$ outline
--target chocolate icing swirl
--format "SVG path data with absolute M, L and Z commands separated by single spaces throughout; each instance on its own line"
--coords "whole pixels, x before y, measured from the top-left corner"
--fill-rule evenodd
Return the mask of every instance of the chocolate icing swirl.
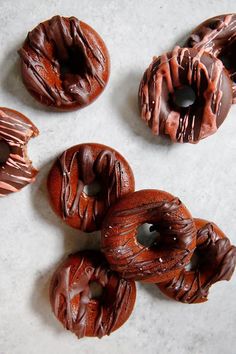
M 41 101 L 57 107 L 64 106 L 70 106 L 77 101 L 82 106 L 89 103 L 89 97 L 95 80 L 102 88 L 106 85 L 103 79 L 103 73 L 106 65 L 106 59 L 93 33 L 89 36 L 85 34 L 81 27 L 80 21 L 74 17 L 66 18 L 55 15 L 52 19 L 40 24 L 29 33 L 23 47 L 18 51 L 23 63 L 22 70 L 24 83 L 30 92 L 37 95 Z M 46 78 L 51 75 L 50 79 Z
M 31 161 L 27 158 L 26 145 L 30 138 L 38 135 L 38 129 L 26 117 L 15 111 L 5 108 L 0 108 L 0 140 L 5 142 L 9 148 L 9 155 L 6 161 L 0 164 L 0 196 L 4 196 L 10 193 L 18 191 L 28 184 L 33 182 L 38 171 L 33 167 Z
M 78 214 L 81 219 L 81 229 L 86 230 L 89 223 L 93 220 L 98 226 L 105 211 L 115 200 L 119 199 L 122 192 L 123 181 L 122 180 L 122 170 L 120 161 L 118 161 L 113 152 L 106 150 L 101 150 L 95 159 L 93 155 L 92 147 L 88 145 L 83 145 L 73 154 L 69 163 L 67 163 L 67 151 L 65 151 L 59 159 L 62 177 L 61 196 L 61 205 L 64 219 Z M 92 183 L 95 181 L 101 182 L 101 190 L 96 197 L 87 197 L 83 191 L 84 186 Z M 71 173 L 74 167 L 76 163 L 78 170 L 78 180 L 75 195 L 72 194 Z
M 110 214 L 105 222 L 102 237 L 102 249 L 106 256 L 112 269 L 119 272 L 124 278 L 137 280 L 150 278 L 159 275 L 168 273 L 173 270 L 182 267 L 187 261 L 193 251 L 193 245 L 195 238 L 195 227 L 192 219 L 185 218 L 180 211 L 182 204 L 178 197 L 171 200 L 163 200 L 159 202 L 154 202 L 146 204 L 142 203 L 137 207 L 119 210 L 116 210 Z M 161 236 L 156 247 L 149 248 L 137 243 L 136 238 L 137 232 L 137 228 L 144 223 L 149 223 L 153 224 L 152 229 L 158 231 Z
M 61 321 L 64 327 L 76 334 L 79 339 L 87 335 L 101 338 L 105 335 L 109 335 L 113 331 L 120 326 L 121 317 L 127 312 L 131 298 L 135 293 L 135 287 L 134 283 L 122 279 L 109 269 L 105 261 L 101 261 L 100 257 L 97 252 L 89 251 L 85 251 L 69 257 L 77 257 L 76 264 L 70 265 L 68 261 L 60 267 L 54 276 L 51 289 L 51 300 L 53 311 L 58 319 Z M 89 283 L 93 281 L 98 282 L 103 288 L 103 293 L 101 298 L 97 299 L 92 299 Z M 96 258 L 100 259 L 100 265 L 97 264 Z M 115 291 L 109 292 L 115 287 Z
M 233 95 L 233 102 L 236 103 L 236 83 L 234 82 L 236 79 L 236 67 L 235 63 L 236 47 L 236 14 L 228 14 L 224 15 L 220 15 L 207 20 L 201 24 L 195 29 L 186 42 L 186 46 L 192 47 L 198 50 L 203 50 L 212 54 L 218 58 L 223 60 L 223 62 L 228 70 L 232 81 Z
M 153 134 L 157 135 L 162 134 L 170 137 L 170 139 L 176 142 L 185 142 L 196 143 L 200 140 L 216 132 L 218 128 L 225 118 L 231 104 L 231 85 L 223 66 L 222 62 L 206 54 L 202 51 L 198 51 L 194 49 L 176 47 L 173 51 L 155 58 L 144 74 L 139 90 L 139 104 L 141 112 L 141 117 L 152 130 Z M 175 104 L 173 99 L 175 94 L 175 90 L 187 85 L 192 88 L 196 96 L 195 102 L 188 107 L 180 107 Z
M 230 280 L 236 265 L 236 247 L 232 246 L 228 238 L 219 235 L 211 223 L 208 223 L 198 230 L 197 235 L 197 245 L 196 252 L 199 258 L 197 265 L 195 270 L 189 270 L 183 269 L 178 276 L 175 277 L 170 281 L 160 285 L 160 289 L 165 288 L 168 294 L 169 290 L 172 296 L 175 300 L 188 303 L 194 303 L 206 301 L 211 286 L 215 283 L 222 280 Z

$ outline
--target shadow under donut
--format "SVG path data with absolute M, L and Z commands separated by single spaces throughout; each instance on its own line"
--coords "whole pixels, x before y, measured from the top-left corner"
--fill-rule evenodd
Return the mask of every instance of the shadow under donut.
M 186 42 L 189 36 L 189 34 L 191 30 L 191 28 L 189 32 L 189 33 L 186 34 L 181 36 L 175 40 L 174 46 L 184 47 L 186 46 Z M 169 51 L 171 51 L 174 49 L 172 48 L 171 47 Z
M 42 273 L 40 272 L 36 279 L 32 293 L 31 298 L 31 307 L 36 314 L 39 315 L 44 324 L 48 326 L 54 330 L 58 334 L 64 331 L 63 328 L 53 315 L 50 304 L 49 297 L 49 289 L 51 278 L 55 269 L 56 269 L 56 265 L 46 272 Z
M 156 300 L 157 299 L 161 301 L 171 301 L 172 303 L 172 300 L 163 294 L 161 292 L 155 283 L 148 283 L 140 282 L 140 287 L 144 289 L 152 298 Z
M 112 104 L 118 111 L 125 124 L 132 130 L 135 135 L 142 138 L 146 140 L 149 144 L 160 145 L 167 147 L 171 147 L 176 146 L 170 139 L 160 136 L 154 136 L 151 131 L 151 129 L 141 120 L 138 104 L 138 92 L 139 86 L 143 73 L 146 68 L 144 68 L 143 72 L 136 73 L 134 72 L 130 72 L 120 80 L 118 84 L 114 87 L 112 96 Z

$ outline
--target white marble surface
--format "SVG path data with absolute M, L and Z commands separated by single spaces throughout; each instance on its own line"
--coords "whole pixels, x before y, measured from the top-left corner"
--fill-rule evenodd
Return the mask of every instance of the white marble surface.
M 95 247 L 98 236 L 80 234 L 60 222 L 48 205 L 45 184 L 47 173 L 53 159 L 66 148 L 78 143 L 92 141 L 110 145 L 119 150 L 130 162 L 135 173 L 137 189 L 148 188 L 164 189 L 180 197 L 187 205 L 195 216 L 214 220 L 236 243 L 236 201 L 235 197 L 236 185 L 236 106 L 232 108 L 227 119 L 217 134 L 196 145 L 170 145 L 151 136 L 150 132 L 140 120 L 137 113 L 137 89 L 142 73 L 154 55 L 170 49 L 184 37 L 201 21 L 217 14 L 236 11 L 236 0 L 184 0 L 180 1 L 162 0 L 65 0 L 0 0 L 0 105 L 11 107 L 29 116 L 41 131 L 41 135 L 29 144 L 30 157 L 41 171 L 35 184 L 26 188 L 19 193 L 0 200 L 1 229 L 0 266 L 0 354 L 75 354 L 79 353 L 148 354 L 235 354 L 236 340 L 235 275 L 229 283 L 223 282 L 212 288 L 209 302 L 201 305 L 186 305 L 170 301 L 159 294 L 155 286 L 139 284 L 135 310 L 127 323 L 119 330 L 110 336 L 102 339 L 85 339 L 78 341 L 75 336 L 63 330 L 51 313 L 48 301 L 48 283 L 56 264 L 69 252 L 86 247 Z M 93 104 L 84 110 L 71 113 L 54 113 L 46 110 L 32 99 L 23 86 L 19 72 L 19 61 L 16 53 L 28 31 L 40 22 L 56 14 L 68 16 L 73 15 L 92 25 L 104 38 L 111 55 L 112 69 L 109 84 L 103 95 Z

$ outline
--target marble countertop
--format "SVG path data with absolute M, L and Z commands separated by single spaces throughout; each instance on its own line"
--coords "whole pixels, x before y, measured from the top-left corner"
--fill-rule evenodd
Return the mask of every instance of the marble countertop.
M 0 105 L 19 110 L 30 118 L 40 129 L 41 134 L 29 143 L 29 154 L 34 163 L 40 170 L 37 181 L 20 192 L 0 200 L 1 227 L 0 268 L 0 354 L 98 354 L 102 353 L 123 354 L 222 354 L 234 354 L 236 342 L 236 309 L 235 302 L 236 286 L 235 275 L 230 282 L 221 282 L 212 287 L 208 303 L 198 305 L 186 305 L 169 300 L 160 294 L 155 286 L 139 284 L 135 309 L 127 323 L 109 337 L 101 339 L 83 339 L 78 341 L 74 335 L 64 330 L 51 313 L 48 298 L 48 287 L 51 275 L 59 261 L 67 254 L 82 248 L 96 248 L 99 234 L 85 235 L 63 224 L 53 213 L 48 203 L 46 189 L 46 177 L 52 162 L 64 149 L 81 142 L 97 142 L 109 145 L 121 152 L 131 164 L 135 175 L 137 189 L 150 188 L 164 189 L 177 196 L 188 206 L 194 216 L 215 221 L 236 244 L 236 163 L 236 104 L 231 110 L 225 122 L 215 135 L 195 145 L 171 145 L 160 139 L 155 138 L 140 119 L 137 112 L 137 90 L 142 73 L 153 57 L 172 48 L 175 44 L 180 43 L 191 30 L 203 20 L 218 14 L 236 12 L 236 0 L 184 0 L 180 1 L 162 0 L 79 0 L 39 0 L 0 0 Z M 56 14 L 67 16 L 73 15 L 93 26 L 105 40 L 111 56 L 111 76 L 107 89 L 96 102 L 83 110 L 70 113 L 59 113 L 51 112 L 35 102 L 24 88 L 20 76 L 17 52 L 28 31 L 40 22 Z

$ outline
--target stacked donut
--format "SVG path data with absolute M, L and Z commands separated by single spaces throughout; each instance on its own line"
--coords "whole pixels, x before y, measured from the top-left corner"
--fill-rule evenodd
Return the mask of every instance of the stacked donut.
M 125 279 L 139 280 L 158 284 L 159 288 L 168 296 L 176 300 L 187 303 L 197 303 L 206 301 L 210 286 L 219 280 L 230 280 L 236 264 L 236 247 L 232 246 L 229 240 L 225 235 L 214 223 L 201 219 L 193 219 L 189 211 L 180 200 L 167 192 L 156 190 L 141 190 L 124 197 L 110 209 L 103 223 L 102 238 L 102 249 L 112 269 L 118 272 Z M 150 224 L 150 233 L 156 233 L 154 240 L 148 248 L 137 241 L 138 228 L 145 223 Z
M 162 292 L 175 300 L 187 303 L 206 302 L 210 286 L 218 281 L 230 279 L 236 264 L 236 249 L 225 235 L 214 223 L 200 219 L 194 219 L 183 203 L 176 197 L 166 192 L 158 190 L 141 190 L 134 193 L 134 177 L 128 162 L 115 150 L 104 145 L 88 143 L 77 145 L 65 151 L 56 161 L 52 167 L 48 177 L 48 189 L 52 208 L 68 225 L 87 232 L 101 230 L 101 251 L 81 251 L 68 257 L 59 267 L 53 276 L 50 289 L 50 298 L 53 312 L 62 324 L 80 338 L 84 336 L 101 337 L 109 334 L 121 326 L 129 317 L 134 306 L 136 293 L 135 280 L 157 284 Z M 139 227 L 148 223 L 150 232 L 142 234 L 142 244 L 139 239 Z M 95 283 L 101 287 L 102 293 L 93 295 L 92 286 Z M 88 193 L 91 186 L 96 186 L 96 192 Z M 152 242 L 147 243 L 151 235 Z
M 216 132 L 225 119 L 232 103 L 236 103 L 236 66 L 235 62 L 236 48 L 236 14 L 229 14 L 214 17 L 200 24 L 192 33 L 186 42 L 184 48 L 176 47 L 170 52 L 154 58 L 152 62 L 144 74 L 140 84 L 139 93 L 139 105 L 142 118 L 155 135 L 161 135 L 169 138 L 174 142 L 187 143 L 196 143 Z

